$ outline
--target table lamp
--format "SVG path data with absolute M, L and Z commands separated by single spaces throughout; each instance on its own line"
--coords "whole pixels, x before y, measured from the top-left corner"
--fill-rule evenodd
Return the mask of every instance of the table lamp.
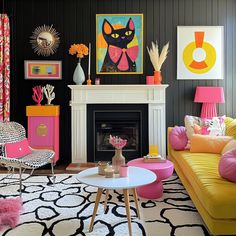
M 201 113 L 201 118 L 205 118 L 212 119 L 212 117 L 216 117 L 217 116 L 216 103 L 223 103 L 225 102 L 224 95 L 224 91 L 223 87 L 213 87 L 207 86 L 209 87 L 204 87 L 198 86 L 196 89 L 195 95 L 194 102 L 199 103 L 204 103 L 202 104 Z

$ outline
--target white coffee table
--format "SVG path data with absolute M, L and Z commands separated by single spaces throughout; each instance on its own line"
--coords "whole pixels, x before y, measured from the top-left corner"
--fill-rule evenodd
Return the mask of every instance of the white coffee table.
M 93 231 L 93 226 L 98 207 L 102 193 L 105 188 L 106 194 L 105 206 L 106 208 L 108 193 L 109 195 L 109 190 L 118 189 L 123 189 L 125 204 L 128 223 L 129 231 L 130 236 L 132 235 L 131 221 L 130 214 L 129 193 L 129 189 L 131 189 L 133 193 L 134 198 L 137 211 L 138 218 L 140 219 L 139 207 L 137 198 L 136 187 L 144 186 L 153 182 L 156 180 L 156 175 L 152 171 L 142 168 L 129 166 L 129 172 L 128 177 L 116 178 L 106 178 L 102 175 L 98 175 L 98 167 L 90 168 L 83 171 L 76 175 L 77 178 L 80 182 L 90 186 L 93 186 L 98 188 L 93 214 L 89 228 L 89 232 Z

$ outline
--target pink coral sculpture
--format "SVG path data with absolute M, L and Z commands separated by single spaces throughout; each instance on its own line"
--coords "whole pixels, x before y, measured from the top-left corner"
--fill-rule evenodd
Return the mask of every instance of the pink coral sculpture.
M 43 99 L 43 91 L 41 86 L 36 86 L 32 88 L 33 92 L 32 99 L 33 97 L 33 99 L 37 104 L 38 105 L 40 106 L 42 104 L 40 104 Z
M 109 142 L 114 147 L 117 149 L 121 149 L 127 144 L 127 140 L 125 139 L 121 139 L 120 137 L 116 136 L 114 136 L 110 135 Z

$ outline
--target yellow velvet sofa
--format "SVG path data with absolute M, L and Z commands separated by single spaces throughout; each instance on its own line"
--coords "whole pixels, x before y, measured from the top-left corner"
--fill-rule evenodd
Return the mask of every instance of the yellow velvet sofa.
M 168 157 L 174 164 L 175 170 L 178 175 L 191 198 L 194 204 L 206 225 L 209 231 L 213 235 L 236 235 L 236 183 L 231 182 L 224 179 L 218 174 L 218 165 L 221 154 L 203 153 L 193 153 L 189 151 L 177 151 L 173 149 L 169 143 L 168 148 Z M 172 128 L 168 128 L 168 135 L 171 129 Z

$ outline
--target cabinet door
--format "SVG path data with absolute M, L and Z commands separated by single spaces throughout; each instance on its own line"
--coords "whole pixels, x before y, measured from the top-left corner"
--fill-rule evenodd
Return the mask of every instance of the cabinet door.
M 52 147 L 53 146 L 53 142 L 54 136 L 53 138 L 54 132 L 54 118 L 52 117 L 30 117 L 30 123 L 29 132 L 31 133 L 30 137 L 31 135 L 30 145 L 34 147 L 39 146 L 48 146 Z

